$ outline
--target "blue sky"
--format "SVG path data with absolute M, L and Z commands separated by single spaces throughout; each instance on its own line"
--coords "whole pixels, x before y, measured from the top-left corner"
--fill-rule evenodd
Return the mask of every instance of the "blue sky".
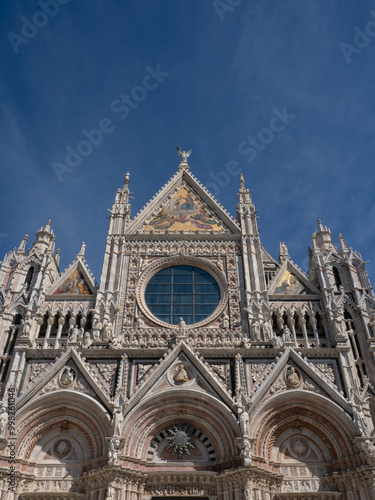
M 82 241 L 87 242 L 86 261 L 99 282 L 108 225 L 108 211 L 126 172 L 130 171 L 130 187 L 134 194 L 132 209 L 133 217 L 178 168 L 177 144 L 194 151 L 188 161 L 192 171 L 206 186 L 235 217 L 239 175 L 223 174 L 228 164 L 242 170 L 259 214 L 260 238 L 266 249 L 277 259 L 279 241 L 285 241 L 293 260 L 305 270 L 307 251 L 318 218 L 331 229 L 334 242 L 338 244 L 338 233 L 367 260 L 370 279 L 375 282 L 374 186 L 375 70 L 375 3 L 365 1 L 287 0 L 283 2 L 266 0 L 111 0 L 9 1 L 0 4 L 1 94 L 0 146 L 1 176 L 0 258 L 29 234 L 29 248 L 36 232 L 50 217 L 56 237 L 56 248 L 61 248 L 61 269 L 67 267 L 78 252 Z M 102 126 L 105 131 L 90 152 L 82 146 L 83 157 L 77 167 L 66 164 L 67 146 L 76 150 L 86 131 Z M 279 118 L 276 132 L 269 132 L 273 117 L 283 112 L 293 116 L 283 127 Z M 58 177 L 52 165 L 54 161 L 69 167 Z M 257 144 L 249 153 L 248 137 L 255 137 Z M 126 104 L 127 95 L 136 96 Z

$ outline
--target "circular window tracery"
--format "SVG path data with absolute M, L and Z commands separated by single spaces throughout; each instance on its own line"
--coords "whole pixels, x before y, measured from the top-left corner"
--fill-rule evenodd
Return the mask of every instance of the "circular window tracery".
M 185 258 L 161 259 L 149 266 L 140 278 L 137 287 L 137 299 L 139 307 L 146 316 L 157 324 L 167 327 L 177 326 L 182 318 L 187 325 L 202 326 L 210 322 L 222 313 L 228 300 L 228 291 L 225 276 L 214 264 L 203 259 Z
M 178 325 L 181 317 L 188 326 L 189 325 L 201 322 L 214 313 L 220 301 L 220 289 L 214 277 L 204 270 L 195 266 L 181 265 L 176 265 L 165 268 L 159 271 L 149 280 L 145 289 L 145 303 L 152 314 L 157 318 L 166 323 L 174 325 Z

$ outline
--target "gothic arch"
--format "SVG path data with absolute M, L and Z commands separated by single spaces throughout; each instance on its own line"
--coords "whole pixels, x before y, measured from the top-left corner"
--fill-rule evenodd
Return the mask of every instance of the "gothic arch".
M 301 426 L 317 436 L 327 449 L 332 460 L 339 460 L 351 457 L 357 453 L 353 446 L 353 441 L 357 434 L 357 429 L 350 417 L 337 405 L 323 396 L 295 390 L 273 396 L 266 401 L 258 410 L 251 420 L 251 427 L 256 438 L 256 445 L 255 454 L 268 460 L 272 460 L 274 443 L 282 433 L 291 428 Z
M 127 416 L 124 423 L 125 437 L 124 455 L 133 454 L 136 458 L 147 461 L 150 446 L 155 438 L 168 427 L 181 424 L 185 424 L 204 434 L 212 446 L 217 461 L 222 461 L 238 455 L 238 450 L 236 444 L 236 437 L 240 434 L 236 418 L 230 408 L 213 396 L 193 389 L 180 389 L 161 394 L 155 394 L 142 400 Z
M 110 418 L 101 405 L 91 397 L 74 391 L 63 390 L 41 396 L 25 405 L 17 412 L 17 422 L 18 436 L 16 452 L 18 458 L 30 463 L 30 467 L 40 458 L 41 454 L 51 454 L 50 449 L 58 445 L 61 440 L 66 441 L 66 445 L 74 448 L 78 462 L 82 463 L 89 462 L 93 464 L 99 459 L 105 458 L 105 436 L 109 436 L 111 431 Z M 59 458 L 55 452 L 54 459 Z

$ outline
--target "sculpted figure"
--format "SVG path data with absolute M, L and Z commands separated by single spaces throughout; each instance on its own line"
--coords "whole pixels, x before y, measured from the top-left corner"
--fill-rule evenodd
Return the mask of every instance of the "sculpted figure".
M 249 436 L 250 432 L 249 431 L 249 417 L 248 413 L 244 410 L 243 409 L 240 413 L 239 420 L 242 436 Z
M 79 330 L 77 326 L 75 324 L 71 330 L 71 333 L 69 338 L 69 342 L 72 343 L 76 343 L 78 340 L 78 336 Z
M 296 371 L 294 367 L 291 367 L 287 375 L 287 380 L 289 384 L 295 386 L 299 384 L 300 382 L 300 377 Z
M 144 326 L 144 322 L 140 317 L 136 317 L 135 320 L 135 328 L 138 329 L 142 328 Z
M 5 434 L 5 433 L 8 421 L 8 414 L 6 409 L 4 405 L 2 404 L 1 403 L 0 418 L 0 436 L 6 435 Z
M 285 325 L 284 330 L 283 337 L 283 341 L 286 342 L 292 342 L 291 332 L 289 328 Z
M 87 330 L 84 334 L 83 338 L 83 342 L 82 345 L 86 348 L 90 347 L 90 346 L 92 343 L 91 336 L 89 332 Z
M 185 335 L 186 323 L 183 319 L 181 316 L 179 324 L 179 336 L 183 336 Z
M 361 436 L 367 436 L 368 434 L 368 430 L 366 420 L 363 412 L 361 407 L 357 407 L 353 405 L 353 420 L 354 422 L 357 426 L 360 432 Z
M 116 406 L 113 416 L 113 430 L 114 436 L 121 436 L 122 427 L 123 421 L 123 414 L 120 406 Z
M 95 320 L 93 327 L 93 340 L 96 341 L 100 341 L 100 332 L 102 329 L 102 324 L 99 320 Z
M 103 329 L 103 341 L 107 342 L 110 340 L 111 336 L 111 327 L 110 323 L 106 321 L 104 324 Z
M 228 315 L 223 315 L 222 320 L 220 326 L 221 328 L 226 330 L 229 329 L 229 320 L 227 316 Z
M 241 452 L 241 454 L 244 458 L 244 463 L 247 465 L 251 464 L 252 457 L 251 450 L 251 443 L 249 439 L 244 439 L 243 442 L 243 448 Z

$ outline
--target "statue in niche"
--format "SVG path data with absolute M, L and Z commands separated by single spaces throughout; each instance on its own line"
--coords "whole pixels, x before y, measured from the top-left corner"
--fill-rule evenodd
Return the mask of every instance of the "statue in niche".
M 286 379 L 289 384 L 293 386 L 295 386 L 299 385 L 300 381 L 301 380 L 299 375 L 296 371 L 294 367 L 290 367 L 290 369 L 288 369 Z
M 229 320 L 227 315 L 225 314 L 223 314 L 221 322 L 220 327 L 225 330 L 229 329 Z
M 285 325 L 283 330 L 283 339 L 284 343 L 291 343 L 292 341 L 291 330 Z
M 101 320 L 95 320 L 94 322 L 92 335 L 95 342 L 100 341 L 100 333 L 103 327 L 101 322 L 99 321 Z
M 135 319 L 135 328 L 138 329 L 142 328 L 144 326 L 144 322 L 138 315 Z
M 106 342 L 110 341 L 111 337 L 111 324 L 107 321 L 104 322 L 103 331 L 103 341 Z
M 66 367 L 61 374 L 60 379 L 60 383 L 65 387 L 72 385 L 76 378 L 75 370 L 69 367 Z
M 76 343 L 78 340 L 79 329 L 78 328 L 76 325 L 74 325 L 71 330 L 71 332 L 69 338 L 69 343 Z
M 91 346 L 92 342 L 91 336 L 89 332 L 87 331 L 86 331 L 83 336 L 83 340 L 81 341 L 81 345 L 85 348 L 87 348 Z
M 174 382 L 178 383 L 176 384 L 181 384 L 185 383 L 189 381 L 189 376 L 184 366 L 183 364 L 179 365 L 173 377 Z

